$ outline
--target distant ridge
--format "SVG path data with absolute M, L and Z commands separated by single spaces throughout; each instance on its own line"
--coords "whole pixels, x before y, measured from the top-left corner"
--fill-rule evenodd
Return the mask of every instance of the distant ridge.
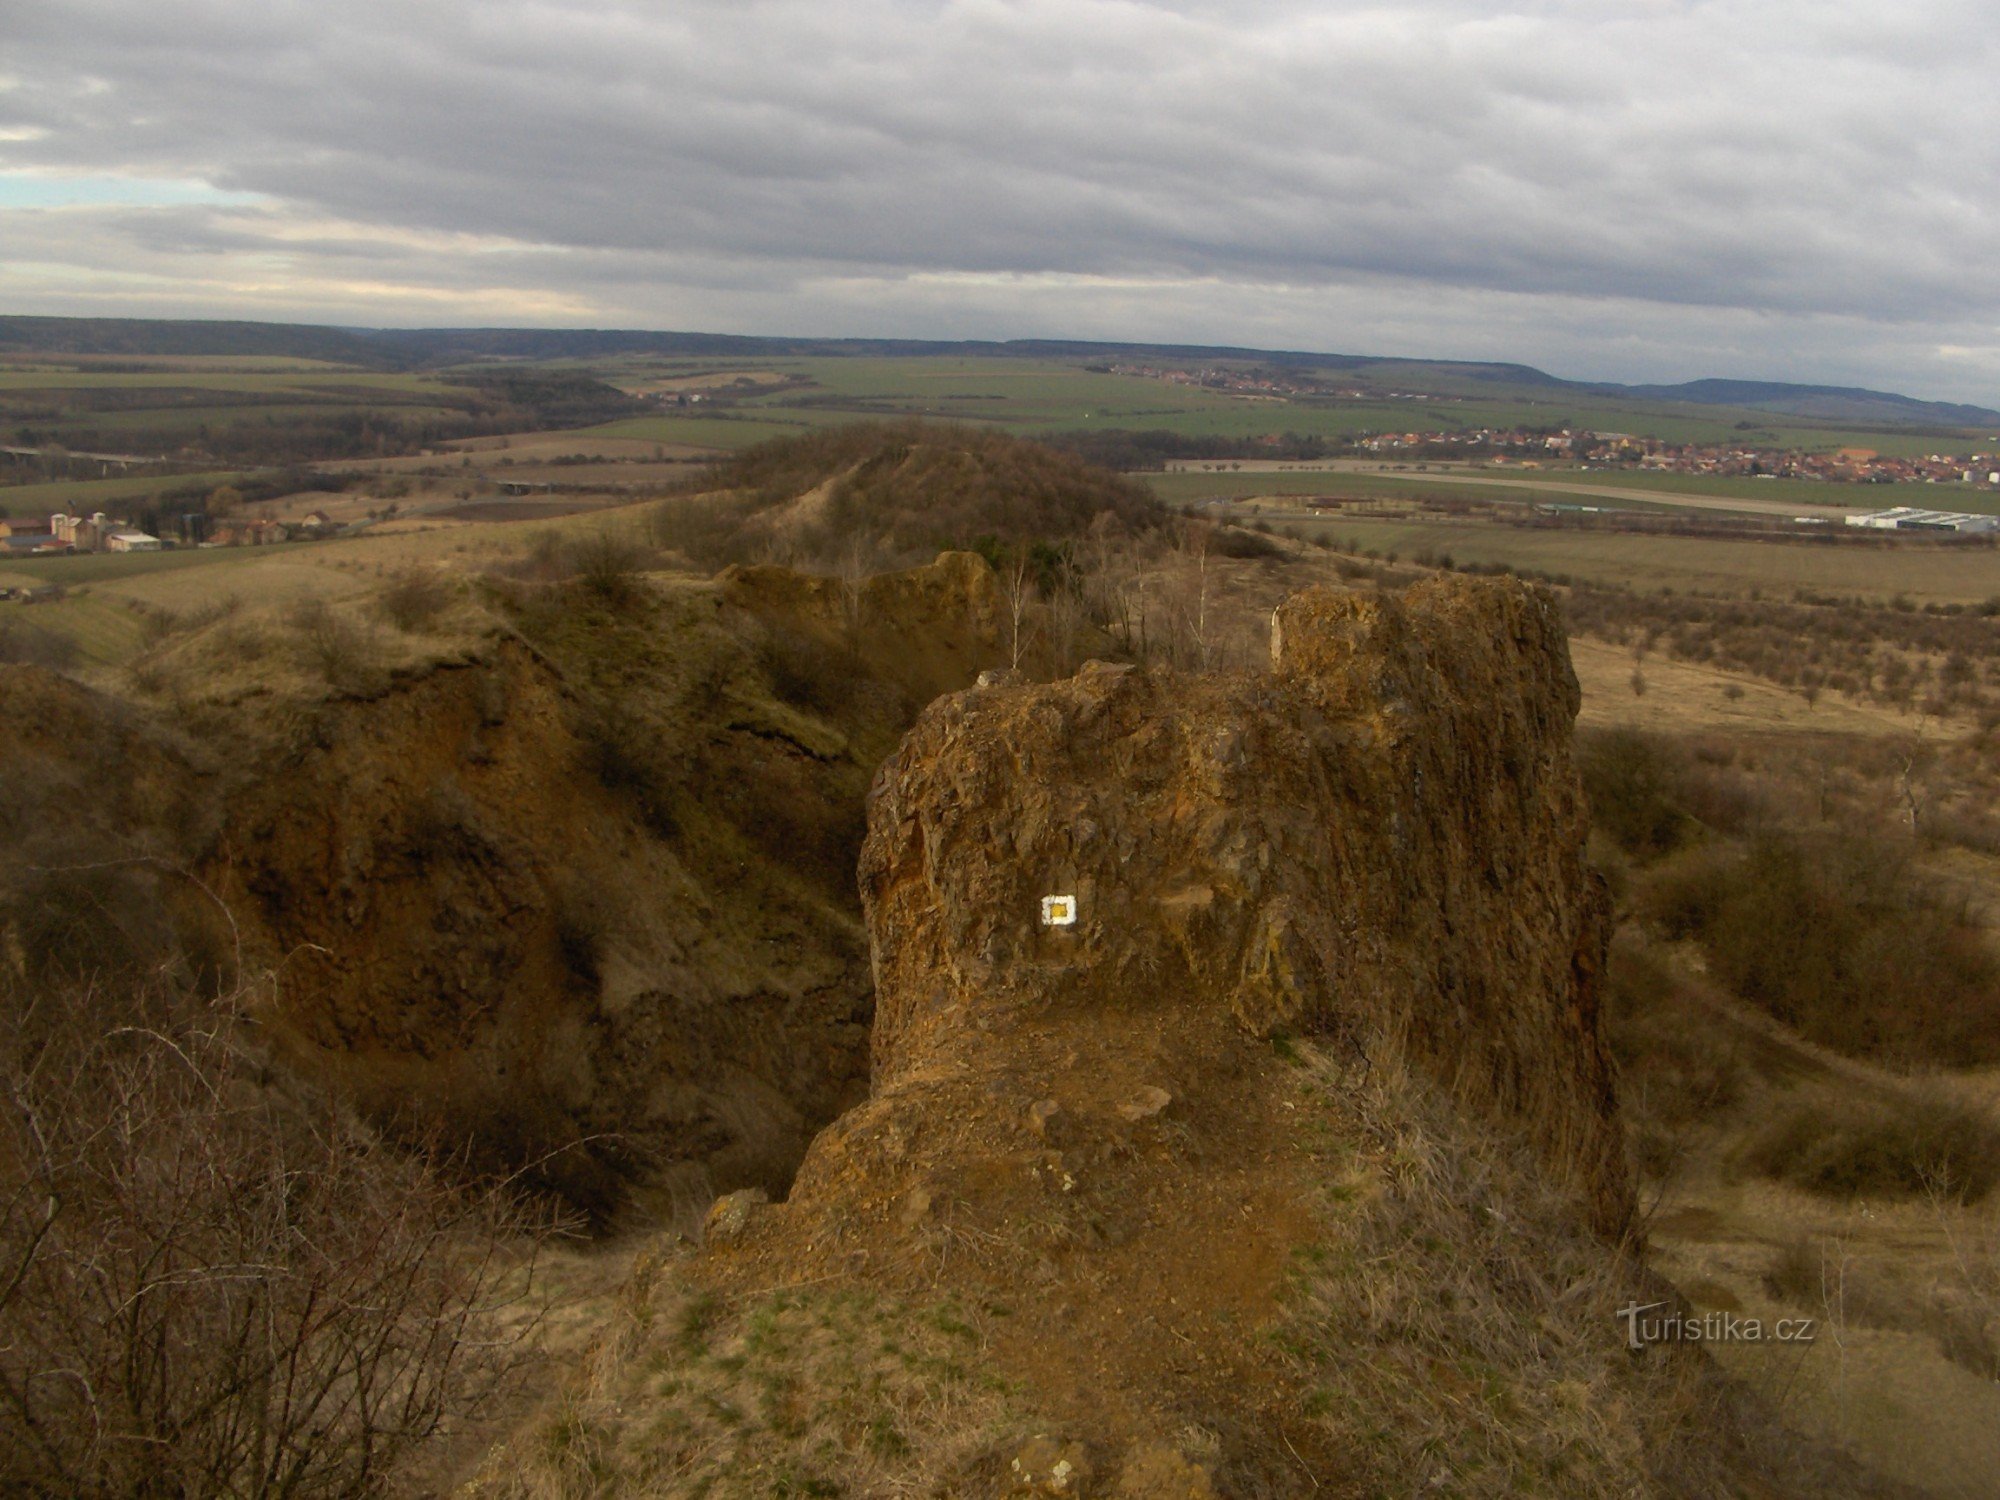
M 1011 341 L 793 338 L 647 330 L 478 328 L 370 329 L 250 322 L 0 316 L 0 353 L 131 357 L 290 357 L 385 369 L 439 368 L 487 360 L 591 359 L 623 354 L 699 357 L 915 357 L 952 355 L 1025 358 L 1254 361 L 1283 367 L 1386 372 L 1415 384 L 1425 373 L 1484 383 L 1539 387 L 1554 393 L 1752 409 L 1821 420 L 1955 427 L 2000 425 L 2000 409 L 1932 401 L 1862 388 L 1709 378 L 1673 385 L 1570 381 L 1518 363 L 1438 360 L 1245 347 L 1033 339 Z
M 1751 408 L 1802 416 L 1849 421 L 1963 425 L 1989 425 L 2000 420 L 2000 412 L 1980 406 L 1924 401 L 1897 394 L 1860 388 L 1706 379 L 1675 385 L 1606 386 L 1620 394 L 1642 398 Z

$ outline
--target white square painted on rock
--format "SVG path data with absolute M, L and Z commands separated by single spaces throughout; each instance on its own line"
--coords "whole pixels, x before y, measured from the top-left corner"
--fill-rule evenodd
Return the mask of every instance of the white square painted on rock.
M 1077 903 L 1075 895 L 1051 895 L 1042 897 L 1041 904 L 1042 925 L 1050 927 L 1069 927 L 1075 924 L 1077 916 Z

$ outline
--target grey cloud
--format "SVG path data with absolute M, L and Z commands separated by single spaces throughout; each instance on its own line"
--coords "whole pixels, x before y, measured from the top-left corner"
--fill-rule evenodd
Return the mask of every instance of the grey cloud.
M 502 263 L 555 298 L 635 312 L 726 281 L 740 316 L 872 316 L 893 333 L 946 315 L 931 289 L 987 277 L 966 315 L 1051 325 L 1050 276 L 1152 284 L 1121 337 L 1211 321 L 1186 299 L 1225 288 L 1238 310 L 1284 306 L 1299 327 L 1384 299 L 1456 311 L 1466 352 L 1498 326 L 1533 349 L 1574 347 L 1554 329 L 1595 325 L 1609 308 L 1653 346 L 1682 321 L 1690 358 L 1709 353 L 1695 326 L 1812 328 L 1802 358 L 1835 326 L 1889 347 L 1991 343 L 2000 313 L 2000 111 L 1987 84 L 1996 43 L 1978 4 L 1923 0 L 1890 9 L 1853 0 L 1603 4 L 1549 0 L 1499 10 L 1461 0 L 1379 8 L 1282 0 L 883 0 L 581 5 L 571 0 L 333 0 L 318 6 L 201 0 L 164 7 L 129 0 L 16 0 L 5 23 L 12 88 L 0 90 L 0 125 L 46 133 L 0 143 L 0 166 L 162 173 L 268 195 L 269 216 L 235 215 L 214 255 L 290 254 L 300 263 L 367 262 L 415 287 L 472 288 Z M 503 261 L 397 241 L 403 231 L 495 237 L 519 247 Z M 352 234 L 274 242 L 290 218 L 348 220 Z M 1525 330 L 1502 309 L 1541 308 Z

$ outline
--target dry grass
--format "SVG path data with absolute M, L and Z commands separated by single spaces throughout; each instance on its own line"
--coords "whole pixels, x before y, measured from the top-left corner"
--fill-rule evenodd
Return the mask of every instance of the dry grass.
M 1579 722 L 1583 727 L 1628 727 L 1663 735 L 1714 732 L 1748 734 L 1777 730 L 1805 734 L 1885 735 L 1911 732 L 1923 722 L 1918 715 L 1826 695 L 1811 705 L 1798 693 L 1744 674 L 1649 654 L 1642 668 L 1647 687 L 1643 695 L 1635 695 L 1629 685 L 1635 662 L 1630 648 L 1577 636 L 1570 641 L 1571 656 L 1584 696 Z M 1932 738 L 1951 739 L 1965 733 L 1964 725 L 1928 725 Z
M 679 1268 L 657 1260 L 640 1265 L 600 1346 L 544 1414 L 487 1464 L 466 1493 L 495 1500 L 565 1500 L 620 1495 L 703 1497 L 955 1495 L 986 1492 L 995 1453 L 1020 1424 L 1007 1390 L 985 1365 L 980 1321 L 949 1302 L 914 1304 L 856 1289 L 792 1288 L 728 1300 L 700 1290 Z
M 1319 1428 L 1330 1450 L 1353 1456 L 1350 1492 L 1608 1496 L 1739 1492 L 1754 1477 L 1823 1495 L 1854 1492 L 1839 1467 L 1796 1452 L 1757 1405 L 1726 1388 L 1704 1361 L 1662 1346 L 1636 1359 L 1618 1337 L 1617 1306 L 1659 1297 L 1658 1284 L 1593 1238 L 1525 1150 L 1492 1131 L 1477 1132 L 1393 1065 L 1379 1060 L 1360 1077 L 1315 1057 L 1311 1065 L 1353 1112 L 1358 1144 L 1350 1170 L 1329 1187 L 1328 1238 L 1298 1258 L 1287 1312 L 1275 1334 L 1304 1386 L 1302 1414 Z

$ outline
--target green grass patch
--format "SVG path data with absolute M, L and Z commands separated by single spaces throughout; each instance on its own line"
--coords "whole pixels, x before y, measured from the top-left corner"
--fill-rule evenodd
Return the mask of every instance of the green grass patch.
M 220 566 L 274 555 L 274 548 L 179 548 L 154 553 L 99 553 L 60 557 L 41 557 L 0 562 L 0 582 L 15 584 L 43 583 L 70 586 L 87 583 L 114 581 L 191 568 Z
M 755 417 L 667 416 L 629 418 L 578 431 L 577 436 L 628 438 L 733 451 L 780 437 L 797 437 L 815 429 L 863 419 L 858 415 L 784 413 L 769 415 L 761 414 Z
M 83 513 L 112 501 L 139 499 L 186 487 L 212 487 L 244 478 L 243 471 L 206 471 L 189 473 L 50 482 L 0 487 L 0 513 L 18 517 L 42 516 L 58 512 Z

